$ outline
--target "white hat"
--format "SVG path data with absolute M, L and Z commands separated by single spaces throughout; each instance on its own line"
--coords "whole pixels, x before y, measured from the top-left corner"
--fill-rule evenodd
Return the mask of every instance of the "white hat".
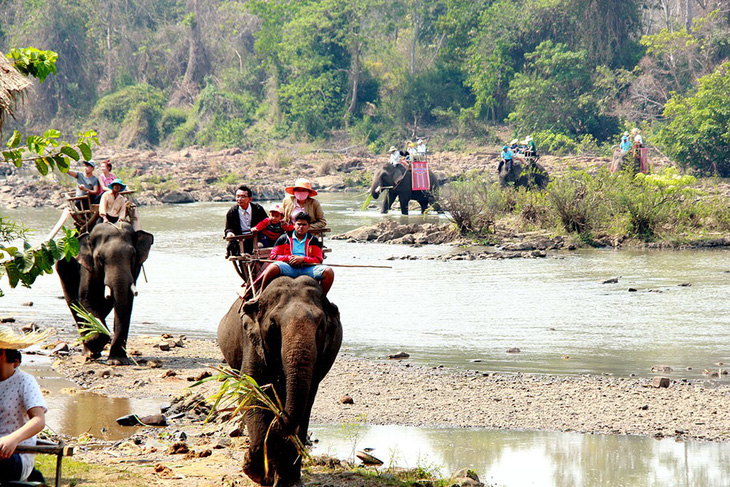
M 20 350 L 28 347 L 46 339 L 51 335 L 55 334 L 55 330 L 49 329 L 42 332 L 33 332 L 23 335 L 16 333 L 10 328 L 5 326 L 0 326 L 0 349 L 9 349 Z
M 516 138 L 512 140 L 509 145 L 512 145 L 518 143 L 518 139 Z
M 625 136 L 629 136 L 630 135 L 628 131 L 625 131 L 623 135 Z
M 424 143 L 423 142 L 423 139 L 419 138 L 418 140 L 417 138 L 417 143 L 420 144 Z
M 527 143 L 533 140 L 531 136 L 528 135 L 525 140 L 525 143 Z
M 398 150 L 395 146 L 391 146 L 389 150 L 387 151 L 390 153 L 396 152 Z

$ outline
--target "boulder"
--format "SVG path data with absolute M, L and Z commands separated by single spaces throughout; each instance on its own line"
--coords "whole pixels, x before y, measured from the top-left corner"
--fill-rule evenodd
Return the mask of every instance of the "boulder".
M 652 386 L 656 388 L 668 388 L 670 384 L 670 379 L 666 377 L 655 377 L 652 382 Z
M 171 191 L 159 199 L 164 204 L 177 204 L 190 203 L 195 202 L 194 197 L 189 193 L 178 191 Z

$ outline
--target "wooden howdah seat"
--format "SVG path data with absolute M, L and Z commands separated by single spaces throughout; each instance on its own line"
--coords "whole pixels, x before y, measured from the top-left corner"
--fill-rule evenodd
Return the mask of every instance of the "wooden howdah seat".
M 73 447 L 65 445 L 62 443 L 54 443 L 43 440 L 38 440 L 36 446 L 17 446 L 14 453 L 26 454 L 24 453 L 54 455 L 57 457 L 56 464 L 55 481 L 54 483 L 55 487 L 60 487 L 62 476 L 62 460 L 64 456 L 73 456 Z M 0 482 L 0 487 L 38 487 L 50 484 L 33 481 L 11 481 L 7 482 Z
M 237 274 L 241 277 L 244 282 L 242 285 L 244 292 L 242 296 L 246 297 L 255 295 L 254 286 L 262 270 L 270 264 L 269 260 L 272 247 L 258 248 L 258 233 L 247 233 L 245 234 L 225 237 L 225 241 L 236 241 L 239 243 L 240 255 L 231 255 L 227 257 L 233 264 Z M 310 229 L 309 233 L 318 237 L 322 243 L 323 247 L 323 258 L 326 258 L 327 253 L 331 252 L 330 248 L 324 247 L 324 238 L 325 234 L 330 232 L 330 228 L 323 228 L 314 230 Z M 249 240 L 253 240 L 253 251 L 250 253 L 245 252 L 245 242 Z
M 74 192 L 63 193 L 68 205 L 67 210 L 74 221 L 74 224 L 80 233 L 89 232 L 99 218 L 99 204 L 91 204 L 91 198 L 88 194 L 83 196 L 75 196 Z M 127 208 L 125 221 L 131 224 L 131 217 L 132 213 L 137 207 L 128 197 Z M 119 193 L 125 196 L 134 194 L 134 190 L 126 190 Z

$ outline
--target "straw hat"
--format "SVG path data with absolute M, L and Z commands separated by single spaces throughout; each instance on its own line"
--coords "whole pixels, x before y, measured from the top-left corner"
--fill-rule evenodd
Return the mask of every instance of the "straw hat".
M 281 214 L 279 215 L 283 215 L 283 213 L 281 209 L 279 204 L 273 204 L 268 208 L 269 213 L 275 212 Z
M 390 153 L 396 152 L 398 150 L 395 146 L 391 146 L 389 150 L 387 151 Z
M 518 139 L 516 138 L 512 140 L 509 145 L 513 145 L 517 143 L 518 143 Z
M 315 196 L 318 194 L 317 191 L 313 190 L 311 184 L 307 179 L 303 178 L 298 178 L 295 182 L 293 186 L 288 187 L 284 188 L 287 193 L 293 195 L 296 189 L 301 189 L 309 191 L 310 196 Z
M 49 329 L 42 332 L 33 332 L 24 335 L 16 333 L 10 328 L 5 326 L 0 326 L 0 349 L 9 349 L 18 350 L 23 349 L 42 341 L 55 334 L 55 330 Z
M 630 135 L 628 131 L 625 131 L 623 135 L 626 137 L 628 137 Z

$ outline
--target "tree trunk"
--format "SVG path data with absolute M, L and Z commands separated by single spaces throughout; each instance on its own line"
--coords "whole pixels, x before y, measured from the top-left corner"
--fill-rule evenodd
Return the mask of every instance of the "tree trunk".
M 692 3 L 696 0 L 686 0 L 685 19 L 685 25 L 688 33 L 689 32 L 692 26 L 693 18 L 693 12 Z
M 205 50 L 200 37 L 200 18 L 198 6 L 198 0 L 192 0 L 192 8 L 193 18 L 190 27 L 188 61 L 184 77 L 183 84 L 186 85 L 197 84 L 202 80 L 207 71 L 207 58 Z
M 410 75 L 413 76 L 415 72 L 415 60 L 416 48 L 419 35 L 420 27 L 419 8 L 420 4 L 418 0 L 414 0 L 413 17 L 413 37 L 411 47 L 411 56 L 410 71 Z
M 352 80 L 352 94 L 350 104 L 348 108 L 348 114 L 353 115 L 356 108 L 357 102 L 359 84 L 360 66 L 360 58 L 361 44 L 358 40 L 355 43 L 355 52 L 353 53 Z

